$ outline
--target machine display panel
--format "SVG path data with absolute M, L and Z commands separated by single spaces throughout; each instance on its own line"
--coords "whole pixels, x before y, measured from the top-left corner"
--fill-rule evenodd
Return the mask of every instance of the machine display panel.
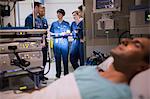
M 93 11 L 96 12 L 105 12 L 116 11 L 120 11 L 121 5 L 121 0 L 93 0 Z
M 109 8 L 113 8 L 114 6 L 114 0 L 96 0 L 96 9 Z

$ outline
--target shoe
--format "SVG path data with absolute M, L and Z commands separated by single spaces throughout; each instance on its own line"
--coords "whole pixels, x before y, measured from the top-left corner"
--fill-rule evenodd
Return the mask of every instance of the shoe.
M 60 75 L 56 74 L 56 78 L 60 78 Z
M 55 80 L 55 81 L 59 79 L 57 76 L 54 80 Z
M 46 77 L 42 77 L 41 79 L 40 77 L 40 80 L 45 81 L 46 80 L 50 80 Z
M 47 81 L 43 81 L 40 83 L 44 84 L 47 84 Z
M 46 77 L 44 77 L 44 80 L 50 80 Z

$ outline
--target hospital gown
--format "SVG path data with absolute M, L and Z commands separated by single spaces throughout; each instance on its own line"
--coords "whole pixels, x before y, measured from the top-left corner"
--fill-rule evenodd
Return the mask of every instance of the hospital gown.
M 123 84 L 117 84 L 110 81 L 100 76 L 97 70 L 96 71 L 96 67 L 89 66 L 83 67 L 81 67 L 76 70 L 74 74 L 75 76 L 75 80 L 80 91 L 81 98 L 84 99 L 132 99 L 131 96 L 131 92 L 129 87 L 127 86 L 129 85 Z

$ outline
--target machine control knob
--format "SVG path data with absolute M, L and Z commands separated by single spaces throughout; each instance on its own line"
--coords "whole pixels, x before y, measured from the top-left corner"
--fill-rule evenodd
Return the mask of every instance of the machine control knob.
M 34 57 L 35 57 L 35 54 L 31 55 Z
M 6 65 L 6 61 L 1 62 L 4 64 L 2 65 Z
M 0 51 L 5 51 L 5 48 L 1 48 Z

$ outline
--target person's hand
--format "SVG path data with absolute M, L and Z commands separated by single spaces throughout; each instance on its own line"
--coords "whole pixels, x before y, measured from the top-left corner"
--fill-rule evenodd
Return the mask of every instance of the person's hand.
M 75 33 L 78 33 L 78 30 L 74 30 Z
M 43 49 L 45 47 L 45 43 L 43 43 L 41 45 Z
M 66 30 L 66 32 L 62 32 L 62 34 L 61 32 L 62 36 L 66 36 L 71 34 L 70 30 Z
M 57 33 L 55 33 L 55 37 L 58 37 L 60 35 Z
M 69 30 L 67 30 L 66 33 L 69 34 L 72 32 Z
M 66 34 L 66 32 L 62 32 L 61 35 L 61 36 L 65 36 Z
M 46 34 L 43 34 L 43 39 L 47 38 L 46 37 Z
M 84 39 L 80 39 L 80 42 L 84 43 L 85 40 Z

